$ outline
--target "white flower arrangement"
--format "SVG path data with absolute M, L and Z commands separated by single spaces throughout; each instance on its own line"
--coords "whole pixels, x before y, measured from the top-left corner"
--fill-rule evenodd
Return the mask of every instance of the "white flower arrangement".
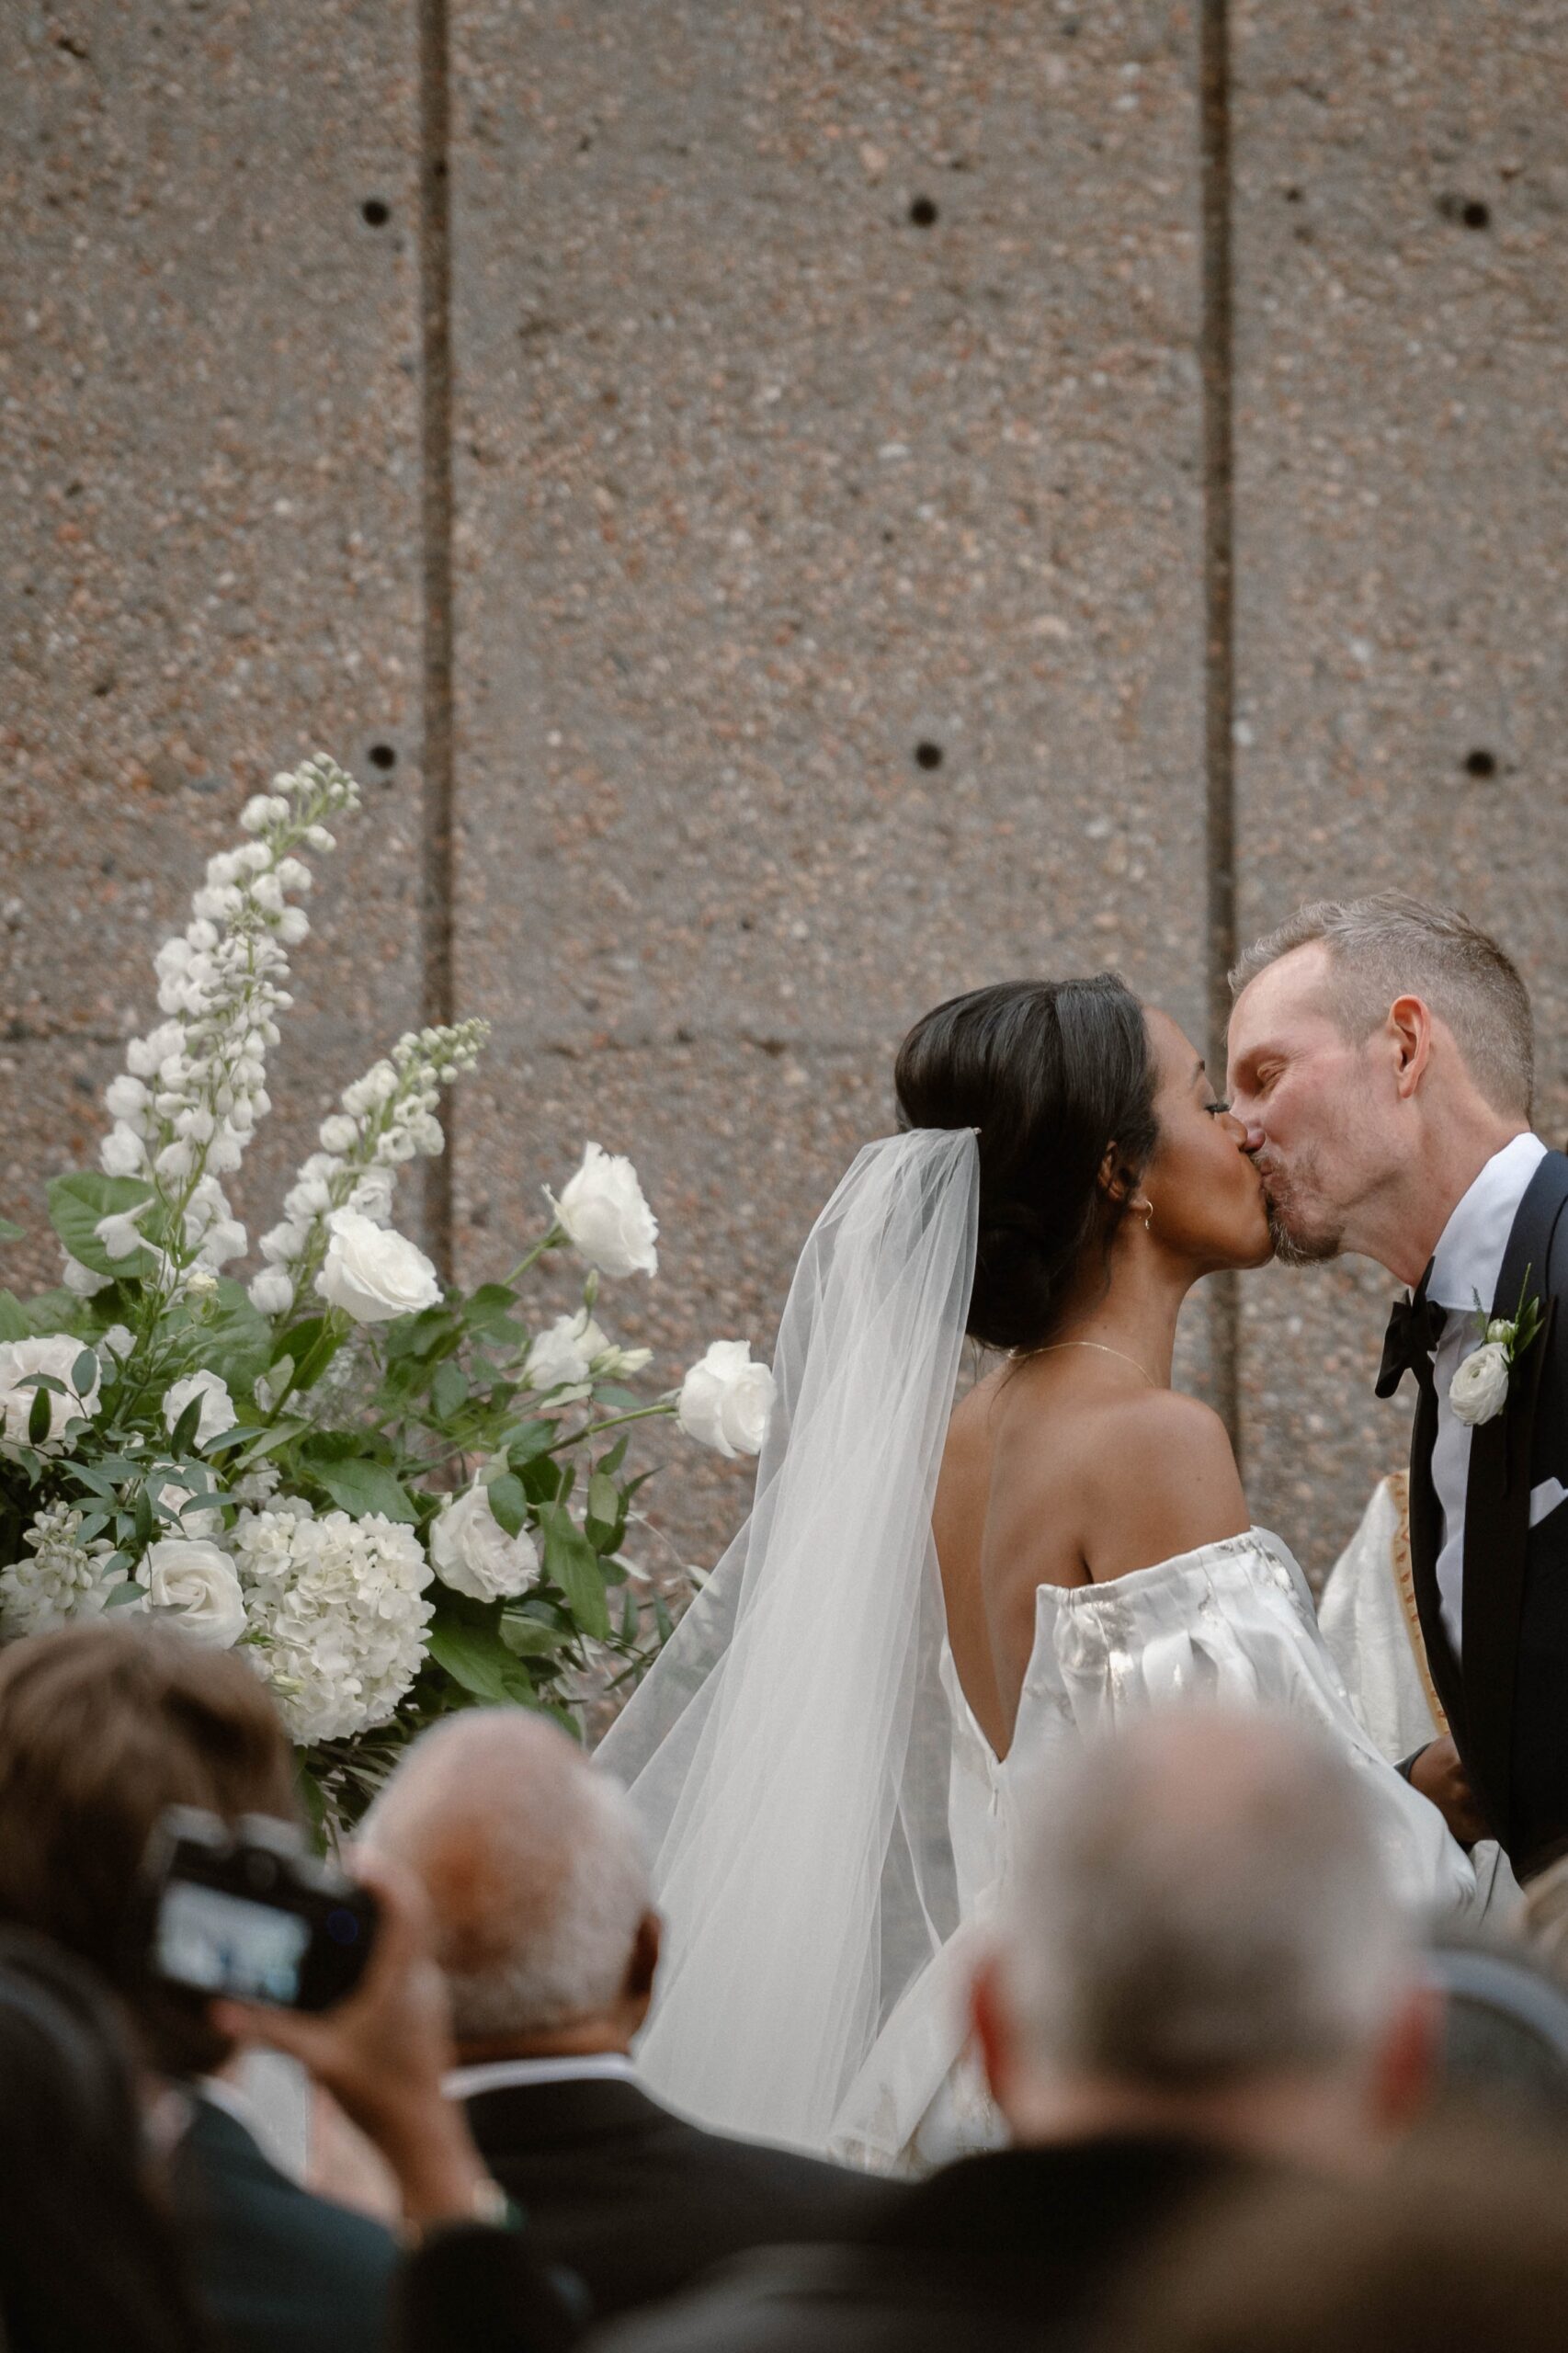
M 1456 1419 L 1472 1427 L 1483 1427 L 1505 1410 L 1517 1361 L 1534 1343 L 1542 1324 L 1539 1301 L 1528 1297 L 1530 1269 L 1527 1267 L 1515 1316 L 1507 1319 L 1489 1317 L 1478 1296 L 1474 1305 L 1480 1344 L 1459 1364 L 1450 1382 L 1449 1403 Z
M 328 824 L 358 807 L 358 787 L 321 756 L 245 803 L 243 845 L 210 860 L 186 930 L 157 951 L 159 1023 L 127 1047 L 125 1070 L 108 1087 L 100 1166 L 53 1180 L 49 1214 L 65 1252 L 62 1286 L 25 1302 L 0 1290 L 0 1641 L 123 1608 L 155 1614 L 199 1642 L 240 1649 L 274 1690 L 328 1829 L 351 1824 L 411 1734 L 453 1708 L 512 1700 L 573 1721 L 605 1684 L 637 1677 L 671 1627 L 665 1597 L 622 1552 L 643 1478 L 625 1472 L 630 1423 L 664 1415 L 726 1457 L 757 1452 L 772 1412 L 772 1377 L 742 1342 L 716 1343 L 678 1389 L 647 1403 L 618 1385 L 648 1365 L 649 1350 L 620 1347 L 597 1319 L 600 1281 L 655 1274 L 657 1226 L 631 1162 L 591 1142 L 551 1205 L 553 1222 L 502 1282 L 458 1290 L 392 1222 L 399 1170 L 443 1149 L 439 1091 L 474 1066 L 486 1031 L 479 1020 L 408 1034 L 343 1094 L 259 1245 L 260 1267 L 244 1284 L 225 1272 L 251 1245 L 225 1189 L 269 1103 L 266 1065 L 289 1005 L 289 953 L 307 937 L 305 851 L 335 847 Z M 586 1266 L 580 1307 L 535 1332 L 519 1313 L 521 1282 L 548 1255 L 573 1249 Z

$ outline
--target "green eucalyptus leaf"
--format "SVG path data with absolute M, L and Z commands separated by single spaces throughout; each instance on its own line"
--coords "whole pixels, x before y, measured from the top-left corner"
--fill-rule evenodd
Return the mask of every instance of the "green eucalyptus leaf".
M 27 1435 L 29 1442 L 35 1446 L 41 1444 L 49 1436 L 52 1419 L 52 1404 L 49 1389 L 40 1381 L 36 1387 L 28 1415 Z
M 71 1381 L 71 1385 L 80 1398 L 88 1396 L 99 1379 L 99 1358 L 91 1347 L 84 1347 L 74 1361 Z
M 20 1302 L 8 1290 L 0 1290 L 0 1343 L 17 1342 L 32 1336 L 33 1326 Z
M 146 1589 L 133 1579 L 128 1577 L 113 1588 L 107 1597 L 104 1605 L 106 1611 L 129 1607 L 146 1599 Z
M 573 1522 L 562 1503 L 540 1505 L 538 1517 L 544 1541 L 544 1572 L 564 1595 L 578 1624 L 589 1634 L 602 1640 L 610 1632 L 608 1614 L 598 1561 L 591 1544 Z
M 587 1499 L 588 1517 L 599 1524 L 613 1528 L 620 1516 L 620 1495 L 615 1481 L 601 1469 L 594 1472 L 589 1481 Z
M 532 1687 L 514 1655 L 494 1627 L 478 1625 L 441 1614 L 432 1623 L 427 1635 L 428 1653 L 449 1676 L 474 1697 L 491 1704 L 525 1703 L 532 1697 Z
M 545 1624 L 536 1618 L 507 1611 L 500 1620 L 500 1638 L 511 1653 L 519 1657 L 545 1656 L 559 1649 L 568 1637 L 560 1631 Z
M 155 1532 L 155 1518 L 151 1497 L 144 1483 L 137 1492 L 133 1514 L 134 1533 L 137 1543 L 143 1548 L 153 1540 Z
M 439 1365 L 431 1386 L 431 1398 L 436 1414 L 444 1422 L 452 1421 L 468 1400 L 469 1387 L 467 1379 L 460 1366 L 449 1358 Z
M 204 1398 L 199 1394 L 191 1398 L 179 1415 L 170 1439 L 170 1449 L 176 1457 L 194 1453 Z
M 267 1361 L 276 1366 L 287 1356 L 298 1366 L 320 1338 L 326 1326 L 326 1317 L 316 1314 L 293 1324 L 275 1336 Z
M 619 1472 L 624 1462 L 630 1441 L 630 1432 L 623 1431 L 599 1463 L 598 1470 L 609 1477 Z
M 48 1187 L 49 1211 L 51 1224 L 71 1256 L 97 1274 L 119 1279 L 149 1270 L 153 1263 L 146 1250 L 139 1250 L 125 1259 L 111 1260 L 95 1232 L 98 1222 L 109 1214 L 120 1214 L 153 1202 L 153 1188 L 143 1180 L 128 1177 L 111 1177 L 94 1171 L 77 1171 L 52 1179 Z
M 506 1472 L 487 1482 L 487 1495 L 493 1515 L 507 1535 L 516 1539 L 528 1522 L 528 1499 L 522 1483 L 513 1473 Z
M 222 1375 L 232 1389 L 250 1390 L 273 1360 L 274 1337 L 269 1321 L 252 1306 L 244 1286 L 229 1279 L 220 1278 L 211 1308 L 202 1325 L 202 1363 Z
M 405 1525 L 417 1525 L 419 1516 L 403 1485 L 384 1464 L 361 1460 L 330 1464 L 312 1464 L 311 1475 L 341 1508 L 356 1518 L 376 1513 Z
M 638 1627 L 638 1610 L 635 1596 L 629 1585 L 623 1598 L 620 1630 L 620 1637 L 623 1643 L 629 1645 L 634 1642 Z
M 547 1452 L 557 1437 L 556 1426 L 546 1420 L 531 1419 L 514 1429 L 504 1433 L 496 1443 L 506 1453 L 514 1470 L 521 1472 L 528 1463 Z

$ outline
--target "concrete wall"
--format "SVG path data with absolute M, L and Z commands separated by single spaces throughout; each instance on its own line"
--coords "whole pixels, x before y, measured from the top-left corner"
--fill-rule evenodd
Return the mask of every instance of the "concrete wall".
M 713 1333 L 769 1334 L 800 1236 L 858 1142 L 887 1127 L 892 1048 L 919 1009 L 983 977 L 1115 964 L 1200 1036 L 1212 977 L 1204 541 L 1216 511 L 1199 364 L 1206 331 L 1199 19 L 1192 6 L 1040 1 L 449 0 L 447 111 L 413 0 L 99 0 L 75 20 L 24 6 L 6 17 L 5 547 L 4 1206 L 17 1214 L 52 1167 L 88 1154 L 119 1040 L 151 995 L 147 960 L 255 780 L 317 742 L 356 765 L 372 805 L 325 881 L 269 1134 L 242 1189 L 262 1212 L 335 1086 L 442 994 L 496 1025 L 429 1228 L 465 1275 L 498 1269 L 587 1134 L 636 1155 L 664 1223 L 665 1271 L 615 1312 L 675 1371 Z M 1563 300 L 1551 249 L 1568 189 L 1560 9 L 1236 4 L 1228 74 L 1208 100 L 1233 143 L 1237 888 L 1244 931 L 1312 892 L 1400 873 L 1460 893 L 1524 954 L 1542 1008 L 1548 1132 L 1563 1129 L 1565 1008 L 1551 914 L 1568 860 L 1561 749 Z M 1383 1283 L 1338 1270 L 1259 1281 L 1243 1303 L 1243 1437 L 1258 1511 L 1323 1568 L 1402 1436 L 1368 1393 Z M 705 1558 L 744 1507 L 745 1474 L 682 1457 L 654 1492 L 673 1544 Z M 449 402 L 420 315 L 449 269 Z M 1185 1370 L 1209 1382 L 1214 1336 L 1199 1302 Z

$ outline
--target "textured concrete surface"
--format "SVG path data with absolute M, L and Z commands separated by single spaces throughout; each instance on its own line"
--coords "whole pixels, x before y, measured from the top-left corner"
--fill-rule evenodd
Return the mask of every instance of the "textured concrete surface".
M 1568 315 L 1561 258 L 1568 198 L 1568 17 L 1559 5 L 1267 7 L 1247 0 L 1234 23 L 1241 920 L 1244 937 L 1277 920 L 1301 899 L 1396 883 L 1460 903 L 1519 956 L 1535 997 L 1540 1035 L 1539 1126 L 1553 1142 L 1568 1135 L 1568 991 L 1561 907 L 1568 862 L 1568 745 L 1562 728 L 1568 530 L 1562 403 Z M 1405 1448 L 1404 1418 L 1369 1395 L 1390 1282 L 1350 1261 L 1326 1273 L 1278 1274 L 1248 1289 L 1244 1327 L 1249 1483 L 1260 1507 L 1318 1568 L 1330 1562 L 1373 1481 Z
M 892 1047 L 925 1006 L 983 978 L 1117 964 L 1192 1024 L 1203 1001 L 1196 162 L 1189 26 L 1181 11 L 1115 6 L 1073 14 L 881 2 L 850 9 L 640 0 L 574 12 L 463 0 L 454 12 L 455 348 L 458 387 L 460 1002 L 501 1019 L 487 1102 L 465 1121 L 458 1213 L 468 1265 L 534 1200 L 540 1145 L 588 1133 L 641 1159 L 667 1221 L 666 1267 L 648 1324 L 676 1360 L 720 1331 L 769 1338 L 797 1246 L 858 1142 L 886 1130 Z M 714 1510 L 670 1517 L 684 1548 L 710 1552 L 733 1518 L 730 1481 Z
M 808 8 L 791 0 L 451 0 L 451 153 L 457 624 L 458 1006 L 498 1025 L 460 1125 L 456 1207 L 462 1271 L 494 1270 L 587 1135 L 636 1154 L 665 1224 L 665 1273 L 606 1302 L 673 1374 L 716 1331 L 767 1339 L 802 1231 L 858 1142 L 886 1126 L 892 1049 L 925 1005 L 984 977 L 1114 963 L 1196 1029 L 1205 993 L 1197 35 L 1176 0 L 869 0 Z M 261 1214 L 334 1088 L 418 1011 L 422 730 L 416 20 L 410 0 L 101 0 L 75 8 L 19 4 L 0 17 L 7 332 L 0 354 L 4 817 L 0 895 L 1 1207 L 28 1202 L 52 1166 L 90 1154 L 121 1037 L 151 1012 L 150 955 L 256 781 L 318 742 L 358 767 L 373 806 L 324 870 L 271 1124 L 240 1189 Z M 1543 1128 L 1568 1132 L 1568 993 L 1556 940 L 1568 846 L 1563 745 L 1562 222 L 1568 208 L 1568 21 L 1557 6 L 1233 1 L 1240 922 L 1260 927 L 1305 894 L 1396 879 L 1458 895 L 1520 950 L 1541 1009 Z M 1250 1285 L 1243 1308 L 1249 1480 L 1259 1509 L 1322 1571 L 1403 1434 L 1368 1392 L 1385 1284 L 1351 1266 Z M 703 1559 L 733 1522 L 746 1474 L 686 1458 L 652 1493 L 670 1543 Z M 1187 1370 L 1205 1378 L 1201 1314 Z
M 0 719 L 6 795 L 0 926 L 0 1077 L 7 1105 L 0 1177 L 7 1207 L 33 1228 L 46 1175 L 91 1154 L 104 1123 L 97 1101 L 127 1032 L 156 1017 L 151 953 L 182 916 L 206 856 L 231 842 L 244 795 L 304 750 L 324 745 L 366 779 L 369 813 L 318 867 L 317 937 L 297 957 L 298 997 L 272 1088 L 278 1105 L 234 1190 L 263 1223 L 330 1094 L 418 1013 L 418 604 L 415 43 L 405 13 L 345 0 L 260 6 L 99 0 L 72 10 L 18 6 L 0 15 L 6 335 L 0 356 L 0 471 L 6 517 L 0 574 L 6 686 Z M 57 1253 L 46 1231 L 34 1248 L 7 1257 L 7 1279 L 53 1279 Z

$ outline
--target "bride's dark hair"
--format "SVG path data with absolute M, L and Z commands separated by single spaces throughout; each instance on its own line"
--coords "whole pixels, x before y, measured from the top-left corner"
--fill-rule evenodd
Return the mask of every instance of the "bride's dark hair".
M 923 1017 L 903 1041 L 894 1072 L 901 1126 L 979 1130 L 980 1194 L 977 1258 L 967 1330 L 987 1347 L 1028 1351 L 1046 1343 L 1085 1249 L 1108 1244 L 1128 1205 L 1108 1196 L 1098 1181 L 1106 1153 L 1114 1145 L 1131 1194 L 1156 1143 L 1155 1074 L 1142 1005 L 1117 975 L 1107 972 L 1085 980 L 1001 982 L 949 1000 Z

